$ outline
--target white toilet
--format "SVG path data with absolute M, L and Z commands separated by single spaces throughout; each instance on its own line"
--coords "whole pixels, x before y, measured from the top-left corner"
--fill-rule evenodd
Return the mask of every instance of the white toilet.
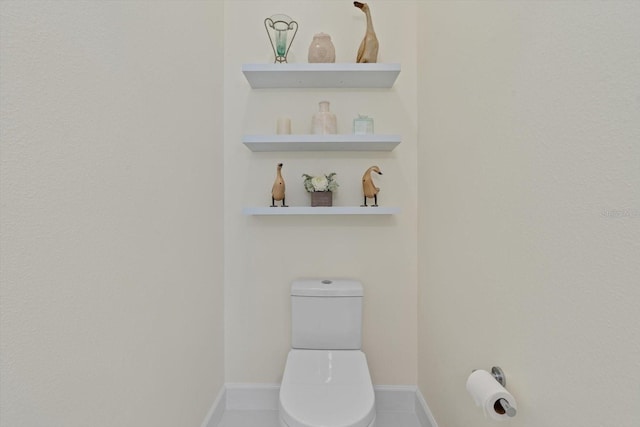
M 374 427 L 376 414 L 374 393 L 365 355 L 361 350 L 362 310 L 363 288 L 361 282 L 350 280 L 330 280 L 310 279 L 294 281 L 291 288 L 292 312 L 292 348 L 288 355 L 280 390 L 279 403 L 280 422 L 282 427 Z

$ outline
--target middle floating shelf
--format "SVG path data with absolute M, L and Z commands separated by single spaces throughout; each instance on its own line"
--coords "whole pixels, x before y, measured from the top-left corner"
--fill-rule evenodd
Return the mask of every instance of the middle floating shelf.
M 242 141 L 252 152 L 260 152 L 299 151 L 392 151 L 401 141 L 401 135 L 381 135 L 377 134 L 365 135 L 342 134 L 334 135 L 312 135 L 308 134 L 288 135 L 244 135 Z

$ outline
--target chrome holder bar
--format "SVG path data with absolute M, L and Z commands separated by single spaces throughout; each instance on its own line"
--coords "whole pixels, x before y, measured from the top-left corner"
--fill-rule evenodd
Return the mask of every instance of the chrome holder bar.
M 510 417 L 515 417 L 516 413 L 516 409 L 511 406 L 506 399 L 502 398 L 498 400 L 498 402 L 502 407 L 506 415 Z

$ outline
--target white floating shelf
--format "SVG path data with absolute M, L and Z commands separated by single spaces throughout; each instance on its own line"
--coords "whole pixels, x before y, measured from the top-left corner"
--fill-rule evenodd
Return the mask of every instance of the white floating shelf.
M 286 64 L 242 64 L 242 71 L 253 89 L 269 88 L 391 88 L 395 82 L 401 70 L 400 64 L 396 63 L 387 64 L 381 63 L 296 63 Z
M 401 141 L 401 135 L 354 135 L 350 134 L 338 135 L 244 135 L 242 141 L 252 152 L 303 151 L 392 151 Z
M 394 207 L 355 207 L 333 206 L 331 207 L 251 207 L 243 209 L 243 215 L 392 215 L 400 212 L 400 208 Z

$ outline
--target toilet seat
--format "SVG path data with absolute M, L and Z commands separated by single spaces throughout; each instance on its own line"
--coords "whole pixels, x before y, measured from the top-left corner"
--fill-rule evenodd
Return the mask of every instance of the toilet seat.
M 289 427 L 372 427 L 375 419 L 374 392 L 365 355 L 361 350 L 306 350 L 292 349 L 288 355 L 280 392 L 280 419 Z

